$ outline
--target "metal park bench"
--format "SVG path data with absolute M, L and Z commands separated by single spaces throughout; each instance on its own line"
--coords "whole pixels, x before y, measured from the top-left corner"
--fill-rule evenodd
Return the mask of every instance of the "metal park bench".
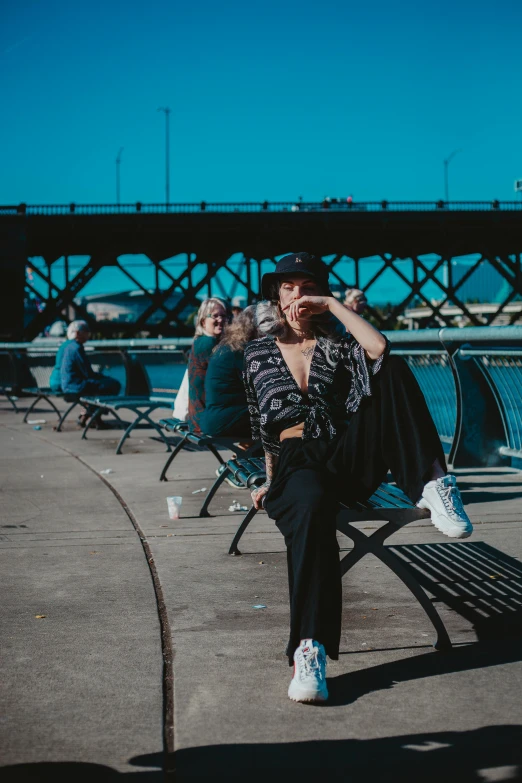
M 17 363 L 17 357 L 15 352 L 10 350 L 2 350 L 0 353 L 0 396 L 4 396 L 8 401 L 16 413 L 20 412 L 16 404 L 21 391 L 18 380 Z
M 100 418 L 102 414 L 110 413 L 121 426 L 125 429 L 119 441 L 115 451 L 117 455 L 121 454 L 124 443 L 138 425 L 145 423 L 157 432 L 167 447 L 167 451 L 171 450 L 170 444 L 159 425 L 151 419 L 151 413 L 160 408 L 170 408 L 172 404 L 172 398 L 161 398 L 157 396 L 134 396 L 102 397 L 93 397 L 81 396 L 81 404 L 95 408 L 82 433 L 82 439 L 86 439 L 88 431 Z M 135 414 L 135 418 L 128 424 L 122 420 L 119 414 L 120 410 L 129 410 Z
M 173 461 L 182 449 L 188 444 L 210 451 L 217 460 L 220 466 L 219 476 L 223 475 L 223 480 L 232 475 L 225 467 L 228 463 L 224 460 L 219 452 L 218 446 L 237 452 L 239 443 L 244 442 L 251 442 L 251 435 L 246 433 L 244 438 L 237 436 L 212 436 L 202 433 L 197 433 L 190 429 L 188 423 L 172 418 L 160 420 L 159 425 L 166 431 L 179 437 L 179 441 L 163 466 L 159 481 L 168 481 L 166 474 Z M 238 486 L 243 487 L 242 482 Z M 249 453 L 248 449 L 245 454 Z
M 34 398 L 24 414 L 23 421 L 27 422 L 30 415 L 37 408 L 40 403 L 43 403 L 58 416 L 58 423 L 55 428 L 60 433 L 63 424 L 70 413 L 79 403 L 79 395 L 69 395 L 53 391 L 49 385 L 50 378 L 55 362 L 55 353 L 51 351 L 36 351 L 32 353 L 10 352 L 10 359 L 13 370 L 13 377 L 17 379 L 11 389 L 11 395 Z M 53 400 L 62 399 L 70 405 L 62 413 Z M 6 395 L 13 405 L 17 409 L 10 397 Z
M 125 356 L 127 383 L 127 390 L 134 393 L 111 398 L 82 396 L 82 403 L 95 407 L 95 411 L 85 427 L 82 438 L 86 439 L 88 431 L 99 419 L 103 413 L 110 413 L 125 429 L 116 448 L 116 454 L 121 454 L 124 443 L 138 425 L 146 424 L 157 432 L 170 452 L 171 446 L 160 425 L 151 418 L 152 411 L 172 408 L 178 390 L 176 380 L 169 386 L 166 380 L 170 373 L 174 379 L 173 366 L 182 364 L 180 359 L 183 355 L 181 351 L 149 349 L 134 349 Z M 135 419 L 127 425 L 119 415 L 120 410 L 129 410 L 135 414 Z
M 58 416 L 58 423 L 55 427 L 56 432 L 60 432 L 65 421 L 74 408 L 81 403 L 81 395 L 61 392 L 52 390 L 49 385 L 51 374 L 55 364 L 56 356 L 55 351 L 36 349 L 32 352 L 27 352 L 18 357 L 18 372 L 20 377 L 21 395 L 34 398 L 24 416 L 24 423 L 42 401 Z M 125 382 L 125 369 L 123 357 L 120 352 L 91 351 L 90 355 L 94 370 L 98 372 L 106 368 L 121 381 Z M 68 403 L 68 407 L 62 413 L 54 402 L 61 399 Z
M 76 395 L 53 391 L 49 388 L 33 387 L 24 387 L 23 393 L 29 396 L 34 396 L 35 398 L 25 413 L 23 421 L 27 422 L 29 416 L 39 403 L 43 401 L 58 415 L 58 424 L 54 427 L 55 431 L 60 432 L 63 424 L 69 415 L 76 406 L 80 404 L 80 397 Z M 65 411 L 61 412 L 54 403 L 52 398 L 58 399 L 62 399 L 69 404 Z
M 353 508 L 341 504 L 342 511 L 337 520 L 337 529 L 354 543 L 353 549 L 341 559 L 341 571 L 342 577 L 360 560 L 367 554 L 372 554 L 388 567 L 405 585 L 414 596 L 427 615 L 435 629 L 437 636 L 434 647 L 439 650 L 448 650 L 453 646 L 444 625 L 433 604 L 417 580 L 398 557 L 384 543 L 390 536 L 411 522 L 431 517 L 427 510 L 417 508 L 401 490 L 384 482 L 366 503 L 357 503 Z M 250 489 L 263 483 L 266 477 L 264 459 L 230 459 L 226 464 L 227 468 L 217 479 L 207 496 L 199 513 L 200 518 L 210 516 L 208 509 L 210 502 L 225 479 L 226 475 L 232 475 Z M 257 512 L 253 504 L 239 526 L 229 549 L 229 554 L 235 556 L 241 555 L 238 545 L 241 538 Z M 381 521 L 386 522 L 369 536 L 352 524 L 370 521 Z
M 216 458 L 221 465 L 226 464 L 216 447 L 215 439 L 202 433 L 197 433 L 191 430 L 187 422 L 173 418 L 160 420 L 159 424 L 165 431 L 173 434 L 179 437 L 179 441 L 163 466 L 160 476 L 160 481 L 168 481 L 166 475 L 169 468 L 173 461 L 181 450 L 188 444 L 209 450 Z

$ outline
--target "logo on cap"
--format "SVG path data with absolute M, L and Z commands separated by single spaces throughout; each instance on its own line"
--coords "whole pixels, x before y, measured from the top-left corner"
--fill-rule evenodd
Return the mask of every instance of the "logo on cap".
M 295 263 L 302 263 L 302 259 L 301 259 L 297 257 L 295 259 Z

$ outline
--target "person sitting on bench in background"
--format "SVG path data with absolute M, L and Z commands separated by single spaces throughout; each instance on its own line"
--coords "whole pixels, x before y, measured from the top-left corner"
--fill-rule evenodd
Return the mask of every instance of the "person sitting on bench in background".
M 250 418 L 242 376 L 245 346 L 258 335 L 254 322 L 255 306 L 249 306 L 237 315 L 233 321 L 225 327 L 220 341 L 213 351 L 208 366 L 205 378 L 205 406 L 199 418 L 199 423 L 202 431 L 210 436 L 241 437 L 250 441 Z
M 64 353 L 68 344 L 76 338 L 77 328 L 78 321 L 73 321 L 66 329 L 67 338 L 60 346 L 56 354 L 55 361 L 55 365 L 50 376 L 49 385 L 52 391 L 56 393 L 62 393 L 61 376 L 61 367 Z
M 344 306 L 355 312 L 359 315 L 363 315 L 368 303 L 365 293 L 361 289 L 355 288 L 348 288 L 345 292 Z
M 80 396 L 118 396 L 121 386 L 119 381 L 115 379 L 94 371 L 87 357 L 84 346 L 90 336 L 90 330 L 88 324 L 80 319 L 72 322 L 68 330 L 70 342 L 65 345 L 61 362 L 61 387 L 64 394 Z M 80 415 L 78 422 L 81 426 L 85 425 L 92 412 L 88 410 Z M 97 422 L 100 427 L 104 426 Z
M 263 505 L 286 539 L 290 597 L 290 636 L 286 654 L 295 671 L 287 694 L 295 701 L 324 701 L 329 697 L 326 682 L 326 655 L 337 660 L 340 646 L 342 583 L 335 523 L 340 501 L 348 505 L 367 500 L 391 471 L 397 484 L 417 505 L 430 511 L 432 522 L 440 531 L 453 538 L 469 537 L 473 528 L 463 508 L 455 477 L 447 475 L 443 449 L 422 393 L 405 360 L 389 355 L 389 344 L 384 335 L 333 297 L 328 286 L 328 268 L 321 260 L 304 252 L 281 258 L 274 272 L 263 275 L 262 293 L 265 300 L 256 307 L 257 332 L 264 335 L 246 346 L 244 377 L 254 439 L 261 439 L 266 455 L 267 483 L 251 492 L 255 507 Z M 346 328 L 346 334 L 340 336 L 336 320 Z
M 205 407 L 205 377 L 211 354 L 221 337 L 229 316 L 225 302 L 219 298 L 213 297 L 202 302 L 196 315 L 196 327 L 194 341 L 189 354 L 188 365 L 188 411 L 187 420 L 191 429 L 197 432 L 201 432 L 200 417 Z

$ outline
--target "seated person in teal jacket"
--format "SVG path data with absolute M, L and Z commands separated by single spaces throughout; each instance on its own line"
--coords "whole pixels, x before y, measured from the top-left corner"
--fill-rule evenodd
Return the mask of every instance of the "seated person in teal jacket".
M 227 308 L 224 301 L 216 297 L 211 297 L 201 303 L 196 316 L 196 327 L 194 341 L 188 359 L 188 411 L 187 420 L 191 429 L 197 432 L 201 432 L 200 418 L 205 407 L 205 378 L 209 361 L 213 351 L 221 338 L 225 326 L 228 320 Z
M 201 412 L 199 421 L 201 429 L 205 434 L 216 436 L 242 436 L 250 439 L 251 430 L 245 390 L 242 376 L 244 347 L 257 336 L 254 320 L 255 306 L 249 306 L 237 316 L 225 329 L 219 343 L 213 352 L 209 362 L 205 378 L 205 409 Z
M 72 341 L 76 339 L 78 328 L 78 324 L 86 322 L 82 321 L 74 321 L 69 324 L 66 330 L 67 339 L 60 345 L 55 358 L 55 364 L 50 377 L 49 385 L 52 391 L 56 393 L 62 393 L 61 376 L 61 367 L 66 347 Z
M 55 364 L 50 377 L 49 386 L 54 393 L 62 393 L 61 380 L 61 365 L 66 347 L 71 341 L 70 337 L 60 345 L 55 358 Z
M 90 333 L 88 324 L 84 321 L 74 321 L 68 329 L 68 333 L 75 336 L 64 344 L 60 367 L 61 387 L 64 394 L 92 396 L 118 396 L 121 386 L 119 381 L 115 379 L 94 371 L 87 357 L 83 344 L 89 339 Z

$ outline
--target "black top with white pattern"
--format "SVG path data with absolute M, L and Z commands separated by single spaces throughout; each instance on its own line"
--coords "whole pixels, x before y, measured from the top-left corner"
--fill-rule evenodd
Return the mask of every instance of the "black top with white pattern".
M 363 348 L 351 335 L 347 334 L 337 341 L 322 337 L 318 337 L 311 362 L 307 394 L 301 390 L 290 371 L 274 338 L 266 336 L 253 341 L 246 346 L 243 377 L 245 385 L 253 439 L 261 441 L 266 452 L 276 455 L 280 452 L 279 434 L 285 429 L 299 423 L 304 422 L 303 440 L 323 437 L 333 438 L 337 432 L 335 424 L 341 422 L 357 410 L 362 399 L 371 395 L 371 376 L 378 372 L 389 349 L 388 340 L 384 354 L 373 362 L 367 358 Z

